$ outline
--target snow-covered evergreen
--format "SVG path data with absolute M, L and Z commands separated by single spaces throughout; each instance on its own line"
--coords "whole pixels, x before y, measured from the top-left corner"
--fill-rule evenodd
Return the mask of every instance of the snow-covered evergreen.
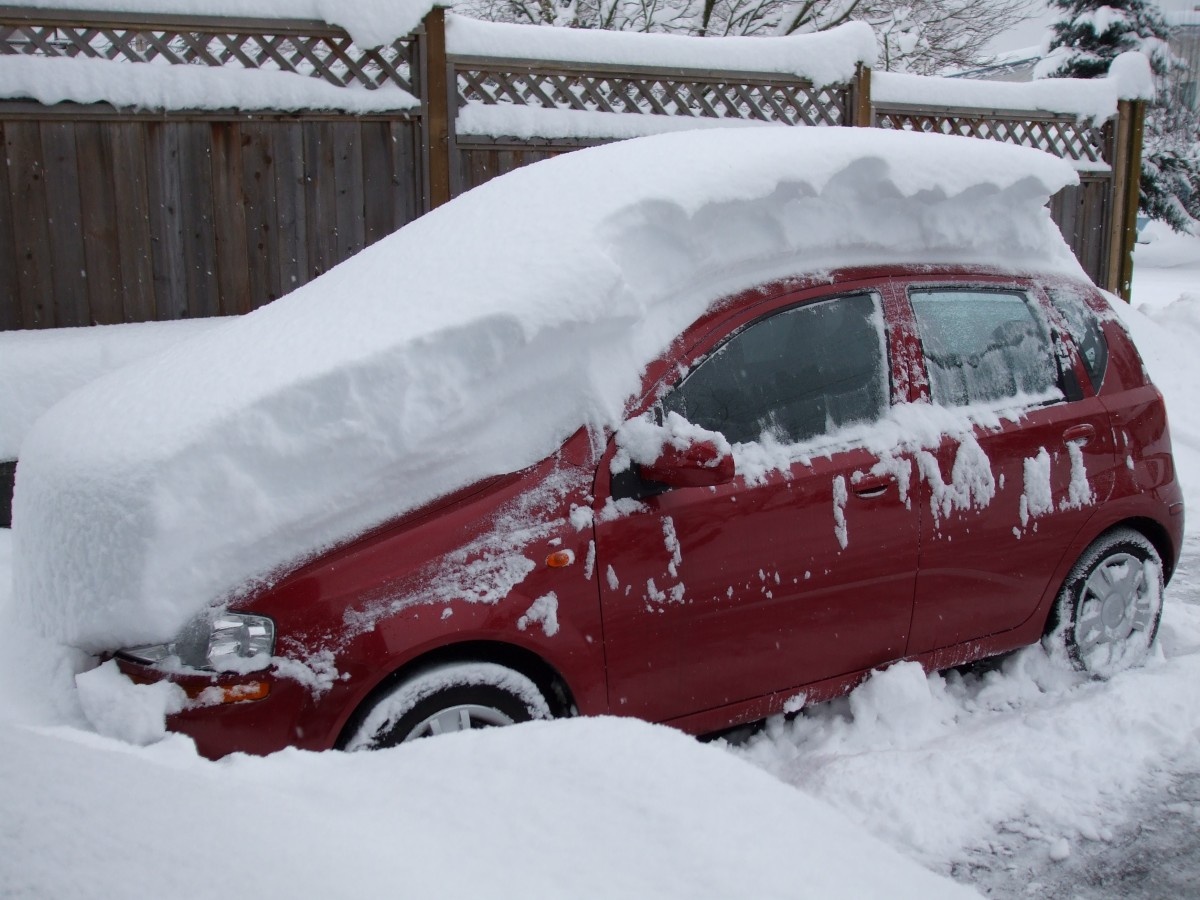
M 1175 231 L 1191 231 L 1200 215 L 1200 124 L 1195 113 L 1178 99 L 1172 73 L 1184 64 L 1173 55 L 1168 44 L 1169 26 L 1154 0 L 1050 0 L 1050 6 L 1062 14 L 1054 25 L 1050 51 L 1037 72 L 1042 77 L 1094 78 L 1105 75 L 1112 60 L 1125 51 L 1137 51 L 1146 55 L 1156 77 L 1158 97 L 1147 111 L 1139 201 L 1142 213 L 1169 224 Z

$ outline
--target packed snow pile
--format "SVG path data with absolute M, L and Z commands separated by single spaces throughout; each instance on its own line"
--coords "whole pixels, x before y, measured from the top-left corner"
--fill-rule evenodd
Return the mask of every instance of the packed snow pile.
M 24 331 L 0 332 L 0 460 L 17 459 L 22 440 L 37 419 L 48 409 L 68 394 L 106 373 L 220 326 L 228 320 L 220 318 L 199 319 Z
M 278 301 L 174 349 L 111 374 L 68 397 L 39 420 L 23 444 L 14 500 L 16 600 L 55 638 L 93 650 L 170 639 L 193 615 L 252 581 L 486 476 L 518 470 L 547 456 L 582 425 L 597 431 L 619 427 L 646 365 L 720 297 L 773 278 L 864 263 L 979 263 L 1011 271 L 1081 274 L 1045 207 L 1048 196 L 1077 178 L 1068 164 L 1036 151 L 974 139 L 858 129 L 779 128 L 669 134 L 581 151 L 509 173 L 422 218 Z
M 22 827 L 0 829 L 0 877 L 13 896 L 104 897 L 144 884 L 179 884 L 190 900 L 222 900 L 254 893 L 303 898 L 396 894 L 408 896 L 514 898 L 542 897 L 771 898 L 794 900 L 967 900 L 979 894 L 923 868 L 867 834 L 823 802 L 795 790 L 732 755 L 661 726 L 611 718 L 582 719 L 461 733 L 374 753 L 285 753 L 266 759 L 235 756 L 218 765 L 201 760 L 181 737 L 139 751 L 86 733 L 0 731 L 0 783 L 6 784 L 5 814 Z M 263 855 L 272 859 L 269 881 L 264 881 Z M 136 828 L 112 827 L 113 822 L 137 822 Z

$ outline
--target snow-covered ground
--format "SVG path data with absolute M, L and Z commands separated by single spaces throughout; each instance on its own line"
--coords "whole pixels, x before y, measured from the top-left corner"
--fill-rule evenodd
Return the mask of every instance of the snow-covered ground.
M 1200 878 L 1200 539 L 1192 526 L 1182 568 L 1169 589 L 1159 653 L 1148 666 L 1101 684 L 1062 675 L 1032 649 L 991 665 L 926 677 L 910 664 L 877 675 L 848 698 L 775 722 L 735 743 L 702 744 L 666 729 L 616 718 L 554 722 L 448 737 L 373 754 L 286 752 L 264 759 L 201 760 L 183 737 L 138 747 L 98 735 L 82 714 L 72 681 L 79 663 L 36 635 L 11 601 L 11 535 L 0 537 L 0 897 L 96 897 L 155 891 L 177 897 L 403 895 L 494 897 L 959 897 L 977 890 L 996 897 L 1183 896 Z M 1129 324 L 1169 405 L 1178 464 L 1193 519 L 1200 508 L 1200 408 L 1191 395 L 1200 373 L 1200 241 L 1151 230 L 1152 243 L 1139 247 Z

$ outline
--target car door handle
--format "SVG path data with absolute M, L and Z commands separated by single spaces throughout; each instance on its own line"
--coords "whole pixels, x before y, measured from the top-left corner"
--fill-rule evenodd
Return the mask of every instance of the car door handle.
M 852 489 L 856 496 L 864 498 L 876 497 L 884 493 L 895 481 L 894 475 L 865 475 L 852 479 Z
M 1066 429 L 1063 434 L 1063 439 L 1065 443 L 1078 443 L 1082 444 L 1086 443 L 1095 436 L 1096 432 L 1095 427 L 1090 424 L 1079 424 Z

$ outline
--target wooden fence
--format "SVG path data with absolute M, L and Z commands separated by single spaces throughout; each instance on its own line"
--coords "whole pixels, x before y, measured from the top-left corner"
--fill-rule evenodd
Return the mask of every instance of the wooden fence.
M 305 74 L 340 87 L 398 86 L 420 98 L 418 108 L 388 113 L 233 111 L 141 111 L 94 104 L 0 101 L 0 133 L 7 164 L 0 167 L 0 330 L 172 319 L 246 312 L 286 293 L 431 208 L 505 171 L 606 139 L 523 138 L 515 135 L 458 133 L 459 110 L 472 105 L 606 112 L 627 115 L 748 119 L 800 126 L 872 126 L 958 133 L 1025 144 L 1090 164 L 1082 185 L 1056 196 L 1051 211 L 1091 276 L 1112 290 L 1127 291 L 1139 152 L 1141 106 L 1123 103 L 1120 117 L 1102 125 L 1080 125 L 1073 118 L 1019 110 L 964 110 L 888 107 L 871 103 L 869 69 L 847 84 L 818 88 L 794 75 L 607 66 L 566 61 L 481 58 L 448 54 L 443 10 L 434 9 L 418 31 L 383 48 L 357 48 L 343 31 L 320 22 L 128 15 L 0 7 L 0 54 L 96 58 L 116 65 L 161 64 L 257 68 Z

